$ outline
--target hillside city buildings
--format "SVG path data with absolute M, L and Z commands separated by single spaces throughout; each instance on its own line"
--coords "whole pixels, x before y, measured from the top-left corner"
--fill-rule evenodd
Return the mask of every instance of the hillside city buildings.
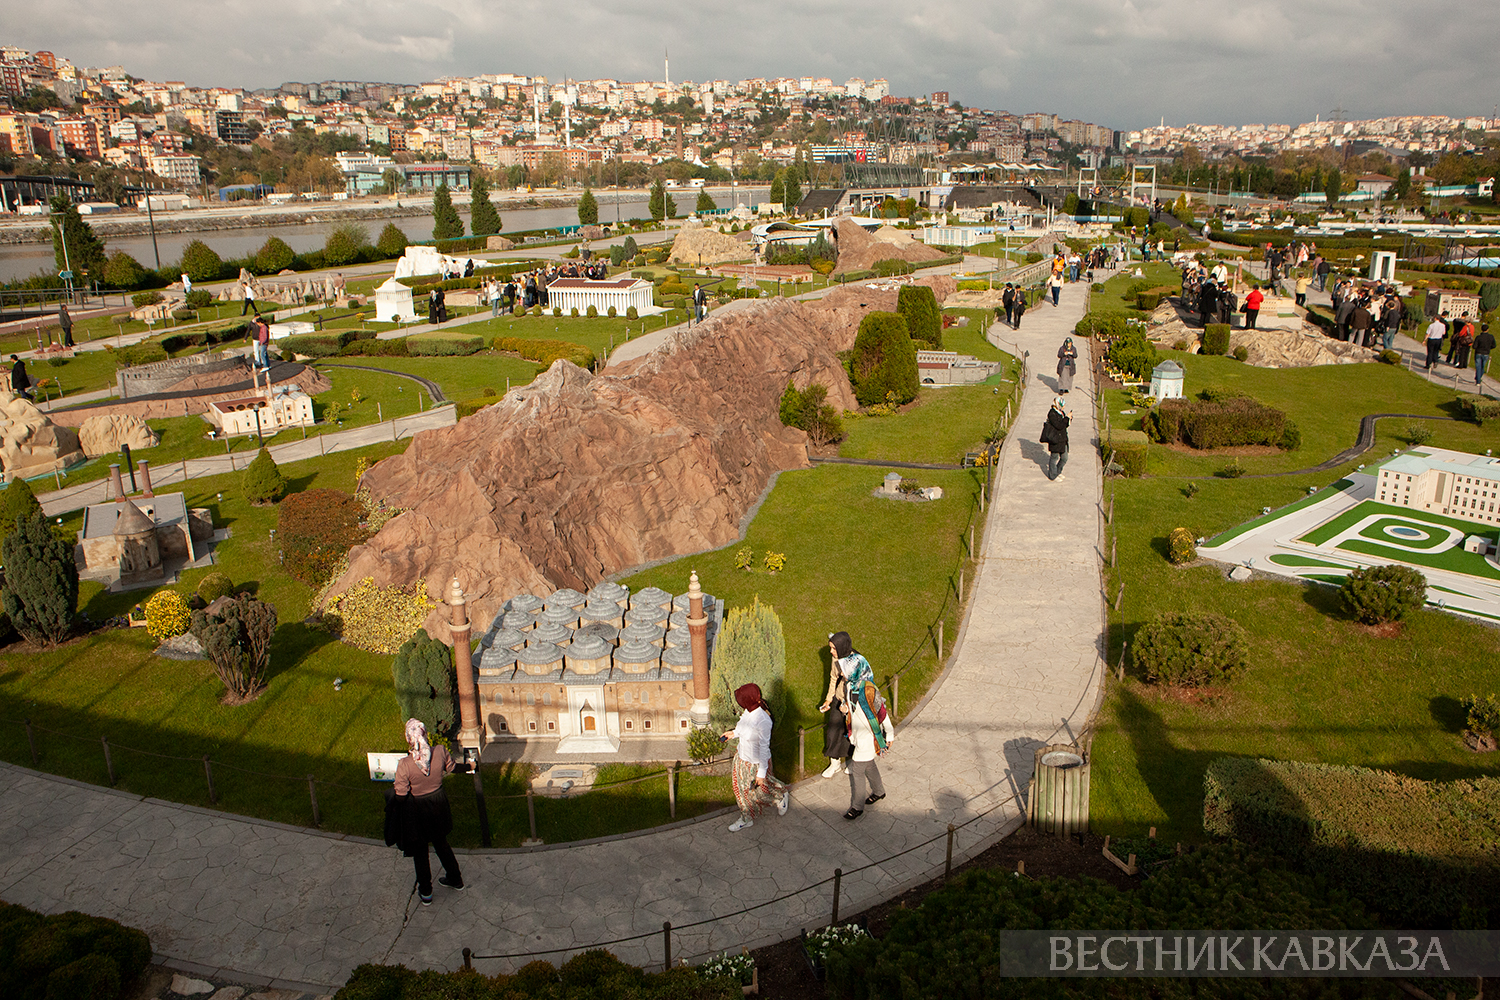
M 791 77 L 701 81 L 550 80 L 539 76 L 499 73 L 404 84 L 351 81 L 295 82 L 260 90 L 137 79 L 121 66 L 83 68 L 51 52 L 0 46 L 0 157 L 11 160 L 57 159 L 151 172 L 167 186 L 193 191 L 208 181 L 194 147 L 197 135 L 236 145 L 267 144 L 300 128 L 348 137 L 374 158 L 340 157 L 348 195 L 375 190 L 387 164 L 449 161 L 575 177 L 608 161 L 653 163 L 672 158 L 737 172 L 750 163 L 854 163 L 934 166 L 941 159 L 1008 164 L 1049 163 L 1076 156 L 1084 167 L 1123 166 L 1133 157 L 1170 156 L 1194 146 L 1204 155 L 1257 154 L 1360 142 L 1400 155 L 1413 151 L 1442 152 L 1471 148 L 1466 133 L 1495 125 L 1487 119 L 1413 116 L 1359 122 L 1317 120 L 1299 125 L 1185 125 L 1125 131 L 1042 112 L 1019 114 L 951 104 L 947 91 L 916 97 L 894 96 L 886 79 Z M 799 127 L 766 129 L 768 120 Z

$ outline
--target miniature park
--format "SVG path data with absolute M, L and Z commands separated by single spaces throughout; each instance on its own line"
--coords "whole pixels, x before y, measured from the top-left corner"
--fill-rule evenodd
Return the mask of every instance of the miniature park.
M 311 280 L 273 272 L 144 296 L 131 312 L 75 321 L 76 352 L 44 329 L 30 331 L 39 406 L 12 395 L 5 401 L 6 646 L 0 649 L 0 760 L 136 795 L 379 841 L 383 781 L 402 752 L 402 721 L 413 716 L 479 769 L 448 781 L 458 848 L 522 851 L 731 816 L 735 798 L 718 733 L 738 715 L 730 692 L 755 681 L 775 708 L 774 769 L 784 781 L 819 780 L 830 631 L 855 635 L 898 722 L 935 689 L 959 644 L 982 569 L 990 504 L 1008 485 L 995 464 L 1027 396 L 1052 391 L 1047 352 L 1020 362 L 997 312 L 1005 279 L 1040 294 L 1049 256 L 1113 247 L 1140 220 L 1039 234 L 1024 267 L 998 242 L 953 255 L 913 243 L 896 227 L 841 223 L 785 266 L 750 256 L 737 228 L 690 224 L 657 246 L 614 242 L 602 279 L 562 277 L 557 301 L 489 316 L 482 289 L 555 262 L 472 247 L 404 247 L 393 269 Z M 1351 926 L 1450 926 L 1494 916 L 1500 624 L 1500 425 L 1495 400 L 1330 335 L 1332 308 L 1270 292 L 1258 329 L 1199 322 L 1184 294 L 1184 267 L 1225 261 L 1241 296 L 1258 282 L 1255 256 L 1187 230 L 1171 260 L 1125 261 L 1067 286 L 1088 308 L 1071 332 L 1100 391 L 1074 404 L 1099 439 L 1104 691 L 1088 728 L 1066 740 L 1086 767 L 1084 818 L 1044 848 L 1031 828 L 989 847 L 953 887 L 926 886 L 857 919 L 778 946 L 715 959 L 751 992 L 795 954 L 819 975 L 773 996 L 866 996 L 865 972 L 922 956 L 957 969 L 961 926 L 1052 892 L 1109 920 L 1135 920 L 1142 880 L 1186 920 L 1237 920 L 1194 910 L 1197 885 L 1214 878 L 1255 897 L 1270 921 L 1311 908 Z M 1492 317 L 1500 284 L 1399 269 L 1385 273 L 1408 305 L 1407 337 L 1459 299 Z M 267 371 L 248 360 L 245 288 L 274 319 Z M 714 303 L 708 319 L 619 362 L 615 350 L 686 321 L 696 284 Z M 349 996 L 398 995 L 402 973 L 363 966 L 345 989 Z M 684 996 L 740 995 L 707 967 L 672 971 Z M 1376 282 L 1361 245 L 1325 250 L 1354 283 Z M 1279 854 L 1277 900 L 1254 887 L 1257 850 Z M 422 322 L 437 289 L 457 324 Z M 279 449 L 320 438 L 336 446 L 282 460 Z M 342 434 L 378 430 L 346 449 Z

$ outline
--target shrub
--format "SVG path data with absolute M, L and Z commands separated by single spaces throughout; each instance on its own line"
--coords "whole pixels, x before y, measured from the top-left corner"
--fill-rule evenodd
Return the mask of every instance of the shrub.
M 159 641 L 164 641 L 187 632 L 191 623 L 191 612 L 181 595 L 173 590 L 162 590 L 153 595 L 145 604 L 144 609 L 149 634 Z
M 1145 474 L 1148 443 L 1147 435 L 1141 431 L 1111 427 L 1108 440 L 1103 447 L 1103 457 L 1108 460 L 1110 452 L 1113 451 L 1115 463 L 1119 465 L 1124 475 L 1132 477 L 1139 477 Z
M 1157 355 L 1155 346 L 1138 327 L 1130 327 L 1126 332 L 1110 341 L 1106 359 L 1115 369 L 1127 374 L 1136 381 L 1148 381 L 1157 362 Z
M 191 628 L 226 688 L 225 704 L 241 704 L 254 700 L 265 689 L 265 677 L 269 667 L 270 647 L 277 625 L 277 613 L 273 606 L 248 595 L 241 595 L 215 612 L 193 611 Z
M 390 222 L 382 229 L 376 243 L 376 249 L 386 258 L 398 257 L 404 254 L 409 242 L 405 234 L 395 223 Z
M 1286 415 L 1282 412 L 1245 396 L 1219 399 L 1166 399 L 1144 419 L 1144 426 L 1152 439 L 1160 443 L 1181 442 L 1198 449 L 1256 445 L 1280 445 L 1286 434 Z M 1288 443 L 1300 445 L 1300 434 L 1294 432 Z
M 725 753 L 725 744 L 719 734 L 707 727 L 695 727 L 689 731 L 686 742 L 689 756 L 695 763 L 704 764 L 715 759 Z
M 487 397 L 460 401 L 455 402 L 456 416 L 460 419 L 471 415 L 486 407 L 499 402 L 497 398 Z
M 6 575 L 3 596 L 4 609 L 16 631 L 34 644 L 52 646 L 66 639 L 73 625 L 78 599 L 78 571 L 73 556 L 73 544 L 56 536 L 40 512 L 30 517 L 19 519 L 0 545 Z
M 352 331 L 342 331 L 294 336 L 280 340 L 282 350 L 287 353 L 314 358 L 334 357 L 348 344 L 352 342 Z
M 1278 448 L 1285 451 L 1294 451 L 1300 449 L 1301 439 L 1300 428 L 1288 418 L 1284 424 L 1282 433 L 1276 443 Z
M 234 585 L 230 577 L 224 573 L 216 570 L 208 574 L 200 580 L 196 589 L 196 594 L 207 604 L 222 597 L 229 596 L 234 593 Z
M 419 633 L 428 614 L 437 606 L 427 595 L 425 579 L 410 587 L 377 587 L 372 578 L 366 577 L 348 590 L 330 600 L 323 612 L 323 622 L 347 644 L 378 653 L 389 655 L 397 653 L 408 640 Z
M 116 366 L 122 368 L 150 364 L 168 360 L 168 355 L 162 343 L 148 341 L 132 347 L 127 347 L 114 352 Z
M 690 292 L 686 285 L 674 278 L 664 281 L 658 288 L 660 298 L 677 295 L 686 295 Z
M 16 530 L 18 519 L 29 519 L 42 513 L 42 508 L 30 486 L 24 479 L 17 477 L 0 492 L 0 538 Z
M 279 505 L 277 536 L 281 543 L 284 565 L 293 577 L 313 587 L 321 586 L 352 547 L 366 540 L 369 532 L 359 524 L 364 518 L 364 509 L 354 497 L 341 491 L 327 488 L 315 488 L 288 496 Z
M 810 384 L 807 390 L 798 392 L 790 381 L 781 401 L 780 414 L 783 424 L 796 427 L 806 432 L 814 445 L 821 446 L 844 440 L 846 434 L 840 415 L 832 405 L 826 403 L 827 387 L 816 383 Z
M 570 315 L 572 318 L 576 318 L 579 316 L 579 312 L 576 306 L 570 309 Z
M 592 369 L 596 359 L 591 349 L 573 342 L 509 337 L 496 337 L 493 343 L 494 349 L 514 353 L 547 367 L 560 358 L 587 370 Z
M 254 268 L 257 273 L 272 275 L 293 267 L 296 255 L 290 246 L 278 237 L 271 235 L 256 252 L 253 259 Z
M 1180 565 L 1196 559 L 1196 543 L 1193 533 L 1184 527 L 1173 528 L 1168 537 L 1168 558 L 1171 563 Z
M 876 277 L 887 277 L 911 274 L 914 269 L 912 263 L 896 258 L 888 258 L 872 262 L 870 269 Z
M 560 306 L 553 306 L 553 317 L 562 317 L 562 310 Z
M 607 314 L 608 318 L 617 318 L 617 308 L 612 305 L 608 307 Z
M 932 289 L 928 287 L 904 285 L 898 291 L 897 312 L 906 318 L 909 336 L 915 341 L 923 342 L 931 350 L 942 350 L 942 314 Z
M 1242 345 L 1237 347 L 1233 350 L 1232 355 L 1237 361 L 1244 362 L 1248 361 L 1249 352 L 1246 346 Z
M 164 301 L 164 297 L 162 293 L 158 291 L 153 290 L 135 293 L 131 298 L 132 304 L 137 309 L 152 305 L 158 304 Z
M 285 479 L 267 448 L 262 447 L 243 474 L 243 481 L 246 497 L 253 505 L 260 506 L 278 501 L 285 492 L 287 485 Z
M 1099 313 L 1091 311 L 1085 314 L 1075 326 L 1073 335 L 1083 338 L 1098 337 L 1108 341 L 1125 335 L 1128 327 L 1123 316 L 1115 313 Z
M 212 281 L 220 278 L 224 269 L 223 262 L 219 255 L 200 240 L 193 239 L 184 249 L 180 265 L 182 271 L 193 281 Z
M 1160 303 L 1162 297 L 1161 293 L 1153 291 L 1143 291 L 1136 294 L 1136 304 L 1137 308 L 1146 311 L 1150 311 L 1155 310 Z
M 1346 576 L 1340 588 L 1341 596 L 1349 611 L 1365 624 L 1379 624 L 1402 620 L 1409 614 L 1423 607 L 1426 600 L 1427 580 L 1421 572 L 1411 567 L 1393 564 L 1357 568 Z
M 1472 694 L 1465 698 L 1462 704 L 1466 714 L 1467 726 L 1471 732 L 1478 734 L 1489 733 L 1500 737 L 1500 700 L 1492 693 L 1481 698 Z
M 114 1000 L 121 995 L 121 986 L 131 986 L 150 961 L 152 946 L 144 933 L 109 920 L 71 911 L 43 917 L 17 905 L 0 903 L 0 994 L 16 1000 Z
M 452 732 L 457 719 L 452 662 L 448 647 L 419 629 L 400 646 L 392 666 L 394 690 L 403 719 L 417 718 L 426 725 L 430 733 L 447 735 Z
M 484 348 L 484 338 L 479 335 L 467 335 L 437 331 L 425 333 L 414 334 L 405 338 L 411 356 L 466 356 L 476 353 Z
M 324 248 L 324 260 L 326 265 L 336 267 L 343 266 L 356 262 L 360 256 L 361 248 L 369 243 L 368 229 L 356 223 L 347 222 L 336 226 L 328 236 Z
M 370 339 L 360 339 L 348 344 L 339 350 L 338 355 L 343 356 L 394 357 L 410 357 L 411 353 L 406 337 L 388 340 Z
M 626 257 L 623 245 L 616 245 L 611 247 L 609 252 L 610 260 L 611 267 L 621 267 L 625 263 Z
M 1230 338 L 1230 326 L 1226 324 L 1211 323 L 1204 328 L 1202 352 L 1206 355 L 1222 356 L 1228 354 Z
M 757 596 L 751 606 L 729 609 L 716 642 L 714 664 L 717 679 L 710 696 L 710 715 L 713 726 L 721 732 L 734 726 L 740 711 L 733 698 L 733 691 L 747 682 L 758 684 L 773 716 L 781 718 L 787 695 L 785 684 L 785 643 L 780 619 L 771 606 L 761 602 Z
M 632 305 L 632 306 L 627 307 L 626 316 L 627 320 L 635 320 L 639 319 L 639 314 L 636 306 Z
M 107 286 L 127 289 L 138 288 L 146 281 L 150 273 L 130 255 L 122 251 L 116 251 L 107 258 L 103 274 L 103 281 Z
M 1500 419 L 1500 400 L 1480 394 L 1466 393 L 1460 393 L 1457 398 L 1458 405 L 1467 419 L 1481 425 L 1487 420 L 1494 419 Z
M 1493 846 L 1500 837 L 1500 780 L 1491 777 L 1438 783 L 1363 767 L 1222 757 L 1209 763 L 1205 772 L 1203 825 L 1207 833 L 1233 838 L 1274 851 L 1381 912 L 1385 922 L 1407 926 L 1481 926 L 1500 895 L 1500 877 Z
M 862 319 L 855 341 L 851 363 L 851 374 L 857 400 L 863 405 L 875 405 L 885 400 L 888 393 L 895 392 L 896 402 L 905 403 L 918 396 L 919 385 L 914 346 L 908 333 L 904 317 L 897 313 L 872 312 Z
M 596 306 L 591 304 L 587 308 L 586 316 L 589 318 L 597 318 L 599 314 Z
M 1403 361 L 1402 356 L 1399 351 L 1391 349 L 1386 349 L 1381 352 L 1379 356 L 1379 362 L 1390 365 L 1401 365 Z
M 1131 648 L 1132 656 L 1148 681 L 1182 686 L 1200 686 L 1230 679 L 1244 668 L 1248 642 L 1245 631 L 1233 619 L 1214 613 L 1163 612 L 1140 629 Z

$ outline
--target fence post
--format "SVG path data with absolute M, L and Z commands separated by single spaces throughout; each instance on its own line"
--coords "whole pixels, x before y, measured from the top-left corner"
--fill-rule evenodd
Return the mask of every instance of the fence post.
M 314 825 L 321 827 L 321 818 L 319 806 L 316 793 L 316 780 L 314 775 L 309 774 L 307 778 Z
M 532 788 L 528 785 L 526 794 L 529 825 L 532 840 L 536 841 L 539 839 L 537 835 L 537 827 L 533 793 Z
M 1114 604 L 1114 610 L 1119 611 L 1121 606 L 1125 585 L 1122 580 Z
M 798 727 L 798 756 L 797 773 L 799 778 L 805 775 L 805 727 Z
M 663 928 L 664 958 L 664 971 L 670 971 L 671 967 L 671 930 L 672 926 L 670 921 L 663 921 Z
M 668 773 L 668 786 L 669 814 L 670 818 L 675 819 L 677 794 L 676 790 L 678 770 L 681 765 L 681 761 L 675 761 Z
M 975 527 L 972 522 L 970 526 L 969 547 L 970 558 L 974 558 L 976 555 L 974 546 L 975 542 Z
M 894 721 L 899 715 L 899 673 L 892 676 L 891 680 L 892 690 L 892 697 L 891 714 Z
M 476 807 L 479 819 L 482 845 L 487 848 L 492 847 L 492 839 L 485 794 L 482 781 L 482 773 L 479 764 L 476 760 L 473 770 L 474 791 Z
M 210 804 L 216 804 L 217 797 L 212 775 L 211 764 L 209 755 L 205 754 L 203 757 L 203 761 L 207 783 Z
M 938 622 L 937 639 L 937 657 L 941 663 L 943 658 L 944 636 L 944 621 L 940 618 Z
M 962 602 L 964 593 L 965 571 L 963 567 L 960 567 L 957 596 L 961 604 Z
M 39 762 L 39 757 L 35 742 L 32 724 L 28 717 L 24 723 L 33 764 L 35 767 Z
M 952 822 L 947 825 L 947 836 L 945 866 L 944 880 L 946 881 L 951 874 L 953 849 L 956 827 Z
M 842 868 L 836 868 L 834 875 L 831 927 L 837 925 L 838 919 L 841 888 Z
M 1107 519 L 1107 523 L 1113 524 L 1114 498 L 1114 494 L 1112 490 L 1111 493 L 1109 511 Z
M 112 786 L 116 784 L 117 778 L 113 767 L 112 758 L 107 737 L 101 735 L 101 741 L 110 784 Z
M 464 968 L 472 971 L 472 950 L 465 946 L 462 950 Z
M 1111 539 L 1111 555 L 1110 564 L 1112 568 L 1117 567 L 1117 545 L 1118 537 L 1117 535 Z

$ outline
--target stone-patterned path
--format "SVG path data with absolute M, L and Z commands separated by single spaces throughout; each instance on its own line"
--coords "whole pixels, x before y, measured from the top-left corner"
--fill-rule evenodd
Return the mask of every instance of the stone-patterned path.
M 455 968 L 466 945 L 481 955 L 575 949 L 642 934 L 642 938 L 609 946 L 625 960 L 648 965 L 662 961 L 662 922 L 672 921 L 674 955 L 698 960 L 718 950 L 771 943 L 828 921 L 834 868 L 843 868 L 841 911 L 850 915 L 942 870 L 947 824 L 960 824 L 954 858 L 969 858 L 1018 826 L 1035 746 L 1085 729 L 1103 681 L 1099 647 L 1103 617 L 1098 548 L 1099 461 L 1093 445 L 1088 365 L 1081 363 L 1071 398 L 1076 408 L 1071 462 L 1059 483 L 1046 480 L 1038 434 L 1053 394 L 1054 353 L 1087 305 L 1082 284 L 1067 286 L 1061 307 L 1036 306 L 1019 332 L 994 330 L 1030 353 L 1033 368 L 1014 434 L 1004 443 L 970 614 L 939 685 L 900 722 L 893 751 L 881 764 L 890 797 L 848 823 L 848 782 L 813 778 L 796 786 L 790 812 L 733 835 L 723 814 L 637 836 L 538 850 L 460 852 L 468 891 L 443 890 L 432 907 L 416 906 L 410 862 L 385 845 L 150 800 L 0 765 L 7 793 L 0 801 L 0 897 L 44 911 L 83 909 L 146 929 L 162 959 L 195 971 L 235 970 L 289 983 L 338 985 L 361 962 L 402 962 L 413 967 Z M 523 960 L 478 960 L 483 971 L 499 971 Z

